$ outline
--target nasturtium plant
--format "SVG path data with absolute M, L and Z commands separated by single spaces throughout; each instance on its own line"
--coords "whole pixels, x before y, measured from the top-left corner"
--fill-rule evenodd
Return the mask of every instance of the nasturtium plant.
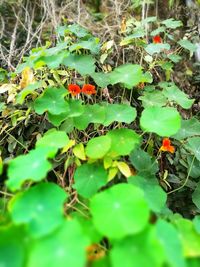
M 46 88 L 42 95 L 36 99 L 34 103 L 34 107 L 35 111 L 39 114 L 43 114 L 46 110 L 47 111 L 52 114 L 57 115 L 61 113 L 68 111 L 69 107 L 67 102 L 64 100 L 64 96 L 67 94 L 67 90 L 63 88 L 47 87 L 49 88 Z
M 195 118 L 190 118 L 192 119 L 185 120 L 181 120 L 181 129 L 180 127 L 179 131 L 172 137 L 178 140 L 186 139 L 186 138 L 200 135 L 200 122 Z
M 72 68 L 70 69 L 74 69 L 82 75 L 86 75 L 91 74 L 95 72 L 95 59 L 90 55 L 81 55 L 71 54 L 63 60 L 63 64 L 66 66 Z
M 191 107 L 194 102 L 194 99 L 189 99 L 187 95 L 182 91 L 173 83 L 161 82 L 163 83 L 159 83 L 159 87 L 160 86 L 164 89 L 163 91 L 163 95 L 168 98 L 169 101 L 173 101 L 180 105 L 182 107 L 186 109 L 192 108 Z
M 87 163 L 88 164 L 83 164 L 76 169 L 74 176 L 75 184 L 74 182 L 73 188 L 75 188 L 80 195 L 86 198 L 90 198 L 91 197 L 102 187 L 107 184 L 107 173 L 104 169 L 102 165 L 94 163 L 91 164 Z
M 130 129 L 127 129 L 123 128 L 121 129 L 117 129 L 109 131 L 107 135 L 111 140 L 111 145 L 110 149 L 109 154 L 115 156 L 120 156 L 129 155 L 132 150 L 140 143 L 140 138 L 138 134 L 134 131 Z
M 187 139 L 187 144 L 186 142 L 185 147 L 191 151 L 193 153 L 197 159 L 198 160 L 200 161 L 200 137 L 192 137 Z
M 110 81 L 113 86 L 113 84 L 122 83 L 126 88 L 131 89 L 135 86 L 142 82 L 143 74 L 142 69 L 140 65 L 132 64 L 125 64 L 127 65 L 123 65 L 116 68 L 109 74 Z
M 12 226 L 14 225 L 10 225 L 6 227 L 0 227 L 0 233 L 1 237 L 0 242 L 0 266 L 13 267 L 19 267 L 24 266 L 26 259 L 26 243 L 25 238 L 26 238 L 24 229 L 22 227 Z
M 111 252 L 110 256 L 113 267 L 117 267 L 126 266 L 126 267 L 139 266 L 149 267 L 150 262 L 154 267 L 159 267 L 163 266 L 164 261 L 165 257 L 164 251 L 161 244 L 157 238 L 155 230 L 153 227 L 148 227 L 142 232 L 132 236 L 127 237 L 117 242 L 114 242 Z
M 52 151 L 56 151 L 53 153 L 56 153 L 58 149 L 63 147 L 67 145 L 69 143 L 69 139 L 65 132 L 63 131 L 58 131 L 54 128 L 51 129 L 45 133 L 43 137 L 38 140 L 36 144 L 36 148 L 48 147 L 49 149 L 52 148 Z
M 186 264 L 184 258 L 184 252 L 183 247 L 179 233 L 175 226 L 164 220 L 160 219 L 156 224 L 157 235 L 164 249 L 167 261 L 172 267 L 186 267 Z
M 155 91 L 151 92 L 144 92 L 144 94 L 138 98 L 142 101 L 142 103 L 144 108 L 150 107 L 154 106 L 159 107 L 165 106 L 167 102 L 167 99 L 161 91 Z
M 52 166 L 50 162 L 48 160 L 49 154 L 50 152 L 52 157 L 52 149 L 41 147 L 43 148 L 37 148 L 33 150 L 32 150 L 26 155 L 21 155 L 13 159 L 9 162 L 8 171 L 8 179 L 6 183 L 8 187 L 11 191 L 15 191 L 20 189 L 24 182 L 29 181 L 39 181 L 45 178 L 48 172 L 51 170 Z
M 144 193 L 144 197 L 146 200 L 150 208 L 155 212 L 161 212 L 165 205 L 166 204 L 167 196 L 163 189 L 159 186 L 157 179 L 154 177 L 149 178 L 148 176 L 147 178 L 145 177 L 139 176 L 135 175 L 137 176 L 132 176 L 128 178 L 128 181 L 129 183 L 134 185 L 141 189 Z
M 165 50 L 170 50 L 170 45 L 167 43 L 164 44 L 160 43 L 151 43 L 150 45 L 149 43 L 145 49 L 148 54 L 153 55 L 156 53 L 160 53 L 164 51 Z
M 0 267 L 66 267 L 132 267 L 136 266 L 175 267 L 200 267 L 200 222 L 199 218 L 200 200 L 200 126 L 197 94 L 198 90 L 198 63 L 192 65 L 191 57 L 198 47 L 196 36 L 192 35 L 182 39 L 185 33 L 181 21 L 170 18 L 160 21 L 159 6 L 154 17 L 147 17 L 148 10 L 154 9 L 153 0 L 143 1 L 131 1 L 122 20 L 99 37 L 94 26 L 95 37 L 85 28 L 63 17 L 62 23 L 49 38 L 44 27 L 39 26 L 40 17 L 51 25 L 55 18 L 49 19 L 48 7 L 44 17 L 41 11 L 41 5 L 36 5 L 31 12 L 31 35 L 26 39 L 18 40 L 22 36 L 17 25 L 23 25 L 23 35 L 29 27 L 29 14 L 27 10 L 33 5 L 18 5 L 16 15 L 22 14 L 20 23 L 15 25 L 16 31 L 13 47 L 2 30 L 2 59 L 3 67 L 0 71 L 0 109 L 1 113 L 0 170 Z M 108 17 L 103 15 L 101 1 L 86 1 L 78 9 L 78 21 L 84 24 L 82 11 L 84 5 L 87 10 L 87 24 L 95 19 L 100 21 L 94 25 L 102 27 L 101 19 L 105 20 L 106 26 Z M 37 44 L 28 54 L 29 41 Z M 6 14 L 14 14 L 8 11 L 12 3 L 5 6 Z M 8 18 L 5 29 L 9 33 L 10 27 Z M 34 11 L 41 15 L 35 21 Z M 142 14 L 142 19 L 138 20 L 137 11 Z M 175 1 L 170 0 L 169 5 L 171 9 Z M 61 2 L 56 7 L 59 15 Z M 69 18 L 72 5 L 68 5 Z M 27 13 L 24 20 L 23 12 L 26 8 Z M 130 16 L 134 7 L 135 16 Z M 45 43 L 40 48 L 38 43 Z M 177 12 L 179 4 L 175 3 Z M 64 11 L 65 3 L 61 3 Z M 21 48 L 24 40 L 26 44 Z M 115 32 L 119 33 L 116 39 Z
M 123 122 L 129 124 L 135 120 L 136 116 L 136 109 L 126 104 L 107 104 L 109 105 L 105 105 L 106 114 L 105 115 L 105 120 L 103 123 L 104 126 L 108 126 L 109 125 L 113 122 L 115 121 L 119 122 Z
M 153 176 L 157 173 L 159 169 L 158 162 L 155 158 L 151 157 L 148 153 L 139 148 L 137 148 L 131 152 L 130 157 L 129 157 L 132 164 L 137 171 L 137 174 L 140 176 Z
M 143 193 L 139 188 L 129 184 L 118 184 L 106 190 L 95 195 L 91 200 L 90 206 L 94 224 L 99 232 L 108 237 L 112 239 L 120 239 L 126 236 L 137 233 L 141 232 L 146 226 L 148 222 L 149 216 L 149 209 L 146 201 L 144 198 Z
M 143 130 L 147 132 L 153 132 L 159 135 L 160 136 L 170 136 L 177 133 L 181 126 L 181 118 L 178 112 L 175 108 L 167 107 L 148 107 L 143 110 L 140 120 L 140 125 Z
M 111 137 L 110 139 L 108 135 L 104 136 L 102 136 L 93 138 L 87 143 L 86 150 L 86 154 L 89 158 L 94 159 L 96 159 L 103 158 L 109 150 L 111 146 Z
M 13 222 L 17 225 L 26 224 L 27 230 L 33 238 L 41 237 L 50 233 L 60 226 L 64 222 L 63 209 L 63 205 L 65 200 L 66 202 L 67 195 L 64 190 L 59 187 L 59 186 L 52 183 L 40 183 L 23 192 L 15 195 L 9 204 L 9 209 Z
M 89 239 L 84 235 L 80 225 L 76 220 L 70 220 L 68 221 L 64 221 L 61 225 L 56 231 L 49 235 L 37 240 L 33 245 L 30 254 L 28 261 L 28 266 L 32 267 L 36 266 L 41 267 L 55 266 L 55 262 L 59 267 L 65 267 L 66 265 L 71 266 L 84 267 L 86 262 L 86 246 L 89 245 Z

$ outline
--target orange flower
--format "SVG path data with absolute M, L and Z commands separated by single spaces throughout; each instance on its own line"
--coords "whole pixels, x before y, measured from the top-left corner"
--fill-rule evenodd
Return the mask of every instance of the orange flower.
M 162 43 L 162 40 L 160 36 L 158 35 L 157 35 L 153 37 L 153 43 L 158 44 L 158 43 Z
M 69 84 L 68 87 L 68 89 L 71 94 L 71 95 L 75 96 L 79 94 L 81 91 L 80 87 L 78 85 L 74 84 Z
M 82 88 L 82 92 L 88 95 L 91 95 L 96 93 L 95 86 L 90 84 L 84 84 Z
M 160 151 L 167 151 L 171 153 L 174 153 L 175 149 L 174 146 L 171 145 L 171 142 L 169 138 L 164 138 L 162 142 L 162 147 L 161 145 Z

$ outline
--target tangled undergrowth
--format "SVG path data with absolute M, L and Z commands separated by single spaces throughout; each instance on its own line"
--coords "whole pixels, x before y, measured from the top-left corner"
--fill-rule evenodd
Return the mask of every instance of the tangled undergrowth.
M 108 39 L 103 42 L 83 27 L 75 23 L 56 25 L 55 40 L 31 49 L 16 68 L 3 61 L 9 70 L 2 68 L 0 74 L 1 111 L 0 212 L 0 266 L 12 267 L 87 266 L 118 267 L 149 266 L 162 267 L 187 267 L 200 266 L 200 133 L 199 110 L 194 108 L 199 100 L 185 88 L 181 88 L 182 82 L 176 79 L 185 59 L 189 63 L 196 49 L 195 45 L 187 39 L 181 37 L 182 21 L 172 18 L 159 20 L 154 16 L 147 16 L 141 20 L 137 18 L 130 18 L 117 25 L 120 33 L 117 39 Z M 187 69 L 186 75 L 191 75 L 191 70 Z

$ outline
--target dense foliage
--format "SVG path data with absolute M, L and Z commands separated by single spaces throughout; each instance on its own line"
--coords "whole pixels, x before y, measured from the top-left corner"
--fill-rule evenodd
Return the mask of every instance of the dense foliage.
M 190 111 L 195 99 L 191 99 L 176 83 L 173 77 L 177 66 L 186 56 L 191 58 L 196 48 L 189 40 L 179 38 L 178 31 L 183 22 L 172 18 L 158 22 L 154 16 L 141 21 L 134 19 L 127 21 L 120 44 L 132 53 L 137 53 L 133 63 L 131 55 L 129 61 L 116 65 L 111 57 L 113 46 L 113 40 L 101 44 L 99 39 L 77 24 L 59 26 L 57 30 L 57 42 L 54 47 L 49 41 L 45 46 L 34 48 L 14 73 L 1 69 L 0 78 L 2 137 L 1 141 L 0 242 L 0 266 L 4 267 L 55 267 L 82 267 L 86 266 L 119 267 L 148 266 L 161 267 L 191 267 L 200 265 L 200 165 L 200 123 L 196 115 L 184 120 L 184 114 Z

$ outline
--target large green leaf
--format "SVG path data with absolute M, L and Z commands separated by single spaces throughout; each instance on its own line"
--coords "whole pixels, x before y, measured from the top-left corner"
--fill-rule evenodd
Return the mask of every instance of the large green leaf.
M 39 181 L 46 177 L 46 174 L 50 171 L 52 167 L 50 163 L 47 159 L 47 157 L 51 156 L 52 157 L 53 156 L 51 147 L 50 149 L 48 148 L 43 147 L 32 150 L 26 155 L 21 155 L 17 157 L 9 162 L 8 171 L 8 178 L 9 178 L 6 183 L 8 187 L 11 191 L 14 191 L 20 189 L 20 188 L 24 182 L 29 180 L 34 181 Z
M 41 183 L 37 185 L 32 187 L 25 191 L 14 196 L 10 203 L 9 208 L 12 219 L 15 224 L 25 224 L 30 235 L 36 238 L 43 236 L 51 232 L 61 225 L 64 219 L 63 212 L 63 204 L 67 197 L 67 195 L 65 191 L 55 184 L 51 183 Z
M 184 146 L 188 149 L 194 154 L 198 161 L 199 160 L 200 162 L 200 137 L 190 137 L 192 138 L 188 138 L 187 142 Z
M 188 40 L 184 39 L 183 39 L 178 42 L 180 45 L 182 47 L 190 51 L 190 55 L 192 56 L 195 51 L 196 51 L 197 47 L 196 45 L 192 43 Z
M 158 161 L 154 158 L 149 156 L 149 154 L 143 150 L 139 148 L 131 152 L 130 156 L 130 160 L 132 164 L 137 171 L 138 175 L 147 177 L 150 176 L 154 176 L 159 169 L 158 165 Z
M 111 139 L 107 136 L 101 136 L 99 137 L 93 138 L 87 143 L 86 150 L 86 155 L 90 158 L 95 159 L 99 159 L 104 157 L 109 150 L 111 146 Z
M 70 99 L 68 102 L 68 107 L 70 107 L 66 109 L 66 112 L 58 114 L 58 115 L 53 114 L 49 113 L 48 114 L 48 118 L 51 123 L 56 126 L 59 126 L 64 120 L 75 117 L 78 117 L 83 114 L 84 110 L 85 110 L 85 106 L 82 105 L 82 101 L 74 99 Z
M 161 136 L 170 136 L 176 133 L 177 133 L 180 128 L 181 124 L 181 118 L 179 114 L 176 109 L 168 107 L 150 107 L 143 110 L 140 120 L 140 125 L 144 131 L 151 132 L 153 132 Z
M 93 221 L 98 231 L 107 237 L 114 239 L 119 239 L 124 237 L 128 235 L 137 233 L 143 230 L 146 226 L 148 222 L 149 216 L 149 209 L 147 204 L 144 198 L 143 193 L 140 189 L 132 185 L 126 184 L 118 184 L 104 191 L 99 193 L 91 199 L 91 212 L 93 217 Z
M 10 225 L 6 227 L 0 227 L 0 234 L 1 238 L 0 239 L 0 266 L 3 267 L 20 267 L 25 266 L 25 256 L 26 258 L 25 252 L 26 254 L 25 247 L 25 234 L 22 228 L 17 227 L 19 228 L 12 226 L 14 225 Z
M 179 234 L 175 227 L 171 224 L 163 220 L 159 219 L 159 220 L 156 225 L 157 231 L 157 237 L 160 241 L 165 251 L 166 256 L 167 260 L 171 267 L 186 267 L 185 261 L 184 259 L 183 248 Z
M 152 92 L 144 92 L 143 96 L 140 96 L 138 99 L 142 100 L 142 104 L 144 108 L 150 107 L 154 106 L 161 107 L 165 105 L 166 105 L 167 101 L 167 99 L 163 94 L 161 91 L 154 91 Z
M 179 219 L 175 221 L 175 222 L 178 229 L 180 238 L 181 238 L 184 250 L 184 253 L 185 257 L 200 257 L 200 235 L 195 229 L 193 222 L 190 220 L 182 218 Z
M 134 131 L 130 129 L 127 129 L 123 128 L 121 129 L 117 129 L 109 131 L 107 135 L 111 138 L 111 147 L 109 153 L 114 156 L 125 155 L 129 155 L 132 150 L 140 143 L 140 138 L 138 134 Z
M 70 52 L 77 51 L 81 49 L 85 49 L 90 51 L 93 54 L 98 54 L 100 50 L 99 38 L 90 38 L 90 39 L 78 42 L 70 46 L 69 50 Z
M 155 229 L 152 227 L 150 227 L 141 233 L 133 236 L 127 237 L 119 241 L 114 243 L 113 247 L 111 250 L 110 254 L 112 265 L 112 267 L 135 267 L 133 266 L 142 267 L 147 267 L 151 266 L 156 267 L 162 267 L 164 262 L 165 255 L 162 247 L 160 243 L 156 237 Z
M 124 64 L 114 69 L 109 75 L 110 81 L 113 86 L 113 84 L 122 83 L 126 88 L 131 89 L 138 84 L 143 81 L 143 74 L 142 69 L 140 65 L 132 64 Z
M 165 25 L 166 27 L 171 29 L 175 29 L 182 26 L 184 24 L 179 20 L 174 20 L 174 18 L 170 18 L 168 19 L 167 19 L 161 22 L 161 24 Z
M 104 88 L 111 83 L 110 81 L 109 74 L 107 73 L 100 72 L 98 73 L 92 73 L 91 76 L 93 78 L 95 82 L 99 87 Z
M 56 153 L 58 149 L 63 147 L 67 145 L 69 141 L 69 139 L 65 132 L 63 131 L 58 131 L 54 128 L 49 130 L 44 134 L 44 136 L 38 140 L 36 144 L 36 148 L 41 147 L 47 147 L 52 148 L 52 152 L 53 150 L 55 154 Z
M 89 198 L 95 194 L 102 186 L 106 185 L 107 181 L 107 173 L 102 166 L 95 163 L 93 164 L 84 164 L 78 167 L 75 172 L 74 177 L 75 184 L 73 186 L 77 191 L 80 195 L 86 198 Z
M 164 89 L 163 92 L 164 96 L 168 98 L 169 101 L 174 101 L 182 107 L 186 109 L 192 108 L 191 107 L 194 102 L 194 99 L 189 99 L 187 95 L 182 91 L 173 83 L 171 83 L 163 82 L 158 84 Z
M 74 69 L 82 75 L 86 75 L 91 74 L 95 72 L 95 59 L 90 55 L 81 55 L 71 54 L 63 60 L 63 64 L 72 69 Z
M 136 117 L 136 109 L 126 104 L 106 104 L 105 107 L 106 117 L 104 122 L 103 123 L 104 126 L 108 126 L 109 125 L 113 122 L 115 121 L 127 123 L 129 124 L 129 123 L 133 122 Z
M 192 195 L 192 200 L 194 203 L 198 208 L 199 210 L 200 208 L 200 181 L 197 185 L 197 186 L 194 191 Z
M 150 209 L 155 212 L 161 212 L 161 211 L 164 207 L 166 203 L 167 197 L 167 195 L 158 183 L 158 182 L 156 178 L 145 178 L 141 176 L 139 176 L 135 175 L 137 176 L 132 176 L 128 178 L 128 182 L 140 188 L 144 193 L 144 197 L 149 205 Z
M 42 114 L 46 111 L 50 112 L 52 114 L 59 114 L 65 112 L 69 110 L 68 103 L 64 100 L 64 96 L 67 94 L 67 90 L 66 90 L 63 88 L 48 87 L 41 96 L 36 99 L 34 103 L 34 106 L 35 110 L 38 114 Z
M 41 88 L 42 86 L 42 81 L 38 81 L 40 82 L 36 82 L 32 84 L 30 84 L 25 88 L 18 94 L 17 94 L 16 98 L 16 102 L 19 104 L 23 104 L 24 101 L 27 95 L 32 94 L 34 94 L 36 89 Z
M 178 140 L 180 140 L 197 135 L 200 135 L 200 122 L 196 118 L 192 118 L 187 120 L 182 120 L 181 122 L 181 126 L 180 130 L 172 137 Z
M 93 104 L 95 105 L 87 105 L 86 104 L 84 113 L 81 116 L 77 117 L 74 118 L 74 124 L 76 128 L 80 130 L 84 130 L 89 124 L 90 123 L 98 123 L 103 124 L 103 123 L 105 119 L 105 107 L 101 106 L 97 104 Z
M 148 44 L 145 49 L 148 54 L 152 55 L 156 53 L 160 53 L 164 51 L 165 50 L 170 50 L 170 45 L 166 43 L 165 44 L 163 43 L 150 43 L 152 44 Z
M 27 266 L 32 267 L 53 267 L 57 266 L 62 267 L 86 267 L 86 246 L 90 244 L 88 240 L 83 233 L 81 227 L 76 220 L 71 220 L 63 223 L 58 230 L 54 232 L 50 235 L 36 241 L 32 247 L 30 251 Z

